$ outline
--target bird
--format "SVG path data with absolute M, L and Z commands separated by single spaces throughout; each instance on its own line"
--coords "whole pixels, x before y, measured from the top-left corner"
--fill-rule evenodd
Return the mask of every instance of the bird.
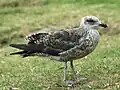
M 108 27 L 107 24 L 103 23 L 98 17 L 94 16 L 84 16 L 86 17 L 82 17 L 81 21 L 79 22 L 79 26 L 67 29 L 63 29 L 57 30 L 53 32 L 43 32 L 33 33 L 27 36 L 26 35 L 26 40 L 29 41 L 25 44 L 10 44 L 10 46 L 18 49 L 23 50 L 18 52 L 12 53 L 11 54 L 11 55 L 18 54 L 22 55 L 24 57 L 31 56 L 31 55 L 36 53 L 41 54 L 43 54 L 47 56 L 50 56 L 51 59 L 54 60 L 62 62 L 64 62 L 64 69 L 63 80 L 66 81 L 67 81 L 67 63 L 70 62 L 70 66 L 72 70 L 73 81 L 74 80 L 76 80 L 76 72 L 73 63 L 74 60 L 77 60 L 86 56 L 95 50 L 96 47 L 98 43 L 100 38 L 100 33 L 99 35 L 98 29 L 101 27 L 106 28 Z

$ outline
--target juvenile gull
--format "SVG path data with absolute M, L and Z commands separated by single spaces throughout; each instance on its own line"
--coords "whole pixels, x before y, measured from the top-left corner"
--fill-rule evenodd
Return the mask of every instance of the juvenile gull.
M 107 26 L 107 25 L 102 23 L 97 17 L 93 16 L 86 16 L 84 17 L 83 17 L 80 23 L 80 26 L 69 29 L 61 30 L 48 33 L 47 32 L 41 33 L 41 32 L 28 35 L 26 38 L 28 41 L 28 43 L 26 44 L 12 44 L 9 46 L 23 50 L 23 51 L 12 53 L 13 54 L 20 54 L 25 57 L 25 56 L 29 56 L 35 53 L 40 53 L 45 54 L 49 56 L 49 55 L 54 59 L 58 61 L 64 62 L 65 63 L 64 68 L 64 79 L 66 82 L 66 74 L 67 66 L 67 62 L 70 61 L 70 64 L 72 71 L 74 79 L 76 79 L 76 73 L 73 64 L 73 60 L 84 57 L 93 51 L 96 47 L 99 41 L 100 36 L 98 31 L 96 30 L 100 27 L 102 27 L 106 28 Z

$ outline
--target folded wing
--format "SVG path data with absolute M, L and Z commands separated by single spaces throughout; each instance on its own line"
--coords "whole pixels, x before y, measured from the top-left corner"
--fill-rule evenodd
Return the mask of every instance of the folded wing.
M 77 32 L 74 32 L 79 30 L 78 28 L 78 30 L 75 29 L 71 30 L 67 30 L 69 31 L 61 30 L 55 32 L 49 33 L 37 33 L 31 34 L 25 38 L 29 41 L 28 42 L 27 44 L 12 44 L 9 46 L 15 47 L 13 48 L 17 48 L 23 50 L 26 54 L 26 52 L 29 53 L 27 52 L 36 53 L 42 53 L 51 55 L 58 56 L 59 54 L 60 53 L 70 49 L 74 47 L 79 43 L 79 39 L 81 38 L 81 35 L 77 35 Z

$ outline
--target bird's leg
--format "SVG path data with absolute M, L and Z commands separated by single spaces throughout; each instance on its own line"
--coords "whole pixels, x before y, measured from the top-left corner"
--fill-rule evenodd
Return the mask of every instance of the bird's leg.
M 67 67 L 67 62 L 65 62 L 64 67 L 64 79 L 62 80 L 66 81 L 66 79 L 67 73 L 66 75 Z
M 70 65 L 72 70 L 74 80 L 78 79 L 77 78 L 77 76 L 73 65 L 73 61 L 70 61 Z

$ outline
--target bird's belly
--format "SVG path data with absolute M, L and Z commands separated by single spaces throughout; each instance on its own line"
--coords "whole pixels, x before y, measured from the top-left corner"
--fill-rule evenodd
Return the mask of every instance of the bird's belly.
M 80 58 L 84 57 L 89 54 L 93 51 L 94 51 L 94 48 L 88 47 L 86 47 L 90 49 L 81 50 L 77 50 L 76 53 L 76 58 Z

